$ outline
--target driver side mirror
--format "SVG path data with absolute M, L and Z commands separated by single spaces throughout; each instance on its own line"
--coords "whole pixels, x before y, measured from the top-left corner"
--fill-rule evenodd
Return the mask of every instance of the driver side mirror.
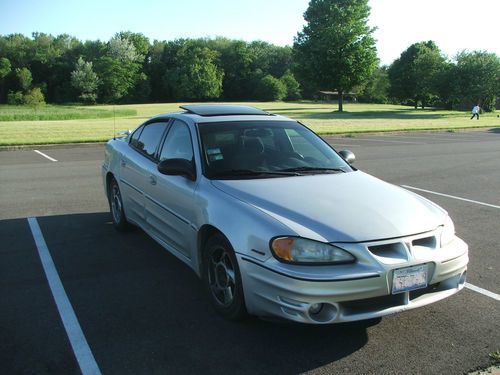
M 192 181 L 196 181 L 196 172 L 195 167 L 193 162 L 185 159 L 166 159 L 159 163 L 157 168 L 160 173 L 166 175 L 174 175 L 183 176 Z
M 349 150 L 343 150 L 339 152 L 340 156 L 349 164 L 351 164 L 355 162 L 356 158 L 354 153 Z

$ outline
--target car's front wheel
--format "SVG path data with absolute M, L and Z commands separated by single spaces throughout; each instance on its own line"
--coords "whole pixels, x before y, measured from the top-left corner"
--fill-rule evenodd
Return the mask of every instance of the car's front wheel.
M 241 276 L 236 258 L 233 250 L 227 239 L 222 234 L 217 234 L 208 239 L 205 247 L 204 256 L 204 282 L 211 302 L 216 311 L 229 320 L 239 320 L 247 316 L 242 285 Z
M 109 200 L 110 208 L 113 224 L 116 229 L 121 231 L 125 231 L 129 229 L 130 225 L 126 219 L 120 190 L 118 184 L 114 178 L 110 181 L 109 192 Z

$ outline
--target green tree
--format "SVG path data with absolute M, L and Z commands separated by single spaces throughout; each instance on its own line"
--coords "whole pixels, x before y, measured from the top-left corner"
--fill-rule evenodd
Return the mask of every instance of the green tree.
M 439 103 L 447 109 L 452 110 L 462 101 L 462 97 L 460 93 L 460 87 L 458 79 L 458 70 L 456 65 L 451 62 L 447 62 L 442 70 L 436 76 L 435 86 L 439 97 Z
M 165 48 L 166 42 L 158 41 L 156 39 L 150 47 L 148 54 L 149 58 L 149 62 L 145 66 L 145 72 L 147 76 L 150 89 L 150 100 L 157 102 L 164 100 L 164 93 L 163 76 L 166 70 L 166 66 L 163 60 L 163 55 Z
M 32 82 L 32 75 L 29 69 L 27 68 L 17 68 L 15 71 L 19 86 L 20 87 L 22 91 L 26 92 L 31 86 Z
M 71 85 L 71 72 L 74 68 L 74 64 L 80 54 L 79 50 L 82 44 L 78 39 L 66 34 L 62 34 L 55 37 L 54 36 L 41 33 L 33 33 L 33 47 L 36 51 L 32 61 L 29 66 L 33 76 L 33 86 L 41 87 L 47 101 L 54 102 L 66 102 L 74 100 L 74 92 Z
M 479 103 L 485 111 L 495 111 L 496 97 L 500 96 L 500 58 L 495 54 L 482 51 L 476 51 L 471 53 L 463 52 L 458 54 L 456 58 L 456 78 L 459 88 L 458 87 L 459 96 L 470 104 L 475 104 Z
M 24 104 L 24 97 L 22 92 L 20 91 L 18 91 L 14 92 L 10 91 L 9 92 L 7 96 L 7 103 L 11 105 L 20 105 Z
M 222 85 L 224 74 L 223 70 L 217 65 L 218 53 L 205 47 L 200 47 L 192 42 L 186 42 L 178 49 L 173 57 L 175 62 L 172 68 L 168 69 L 164 76 L 164 84 L 168 92 L 172 93 L 173 98 L 179 100 L 212 99 L 220 97 L 222 90 Z
M 252 58 L 252 67 L 254 72 L 261 71 L 274 77 L 279 77 L 285 74 L 286 70 L 290 69 L 293 59 L 292 52 L 292 48 L 288 47 L 279 47 L 263 41 L 255 41 L 248 44 L 249 51 Z
M 388 92 L 390 85 L 386 66 L 382 66 L 375 70 L 370 78 L 363 87 L 359 90 L 359 94 L 358 98 L 361 101 L 372 103 L 386 103 L 389 101 L 388 96 Z
M 257 99 L 265 101 L 270 101 L 281 100 L 286 97 L 287 91 L 287 87 L 283 82 L 276 78 L 270 75 L 265 75 L 260 81 L 257 87 L 257 91 L 256 95 Z
M 10 73 L 12 69 L 10 61 L 6 58 L 1 56 L 0 61 L 0 103 L 3 101 L 5 93 L 6 83 L 6 79 L 5 79 Z
M 415 43 L 401 54 L 400 58 L 396 59 L 390 67 L 388 71 L 390 83 L 390 94 L 399 101 L 404 103 L 412 100 L 416 109 L 420 103 L 423 108 L 434 101 L 437 98 L 438 92 L 437 82 L 439 77 L 446 68 L 446 60 L 435 43 L 432 41 Z
M 280 80 L 284 85 L 286 89 L 286 93 L 285 98 L 287 100 L 297 100 L 301 98 L 300 85 L 298 81 L 295 78 L 293 74 L 290 70 L 289 70 L 285 72 L 285 73 L 280 79 Z
M 148 38 L 141 33 L 136 33 L 128 31 L 124 32 L 123 31 L 118 33 L 115 37 L 119 38 L 122 40 L 126 40 L 133 45 L 137 54 L 142 57 L 142 61 L 147 56 L 150 48 L 150 43 Z
M 145 72 L 146 57 L 149 50 L 149 40 L 143 34 L 128 32 L 120 32 L 108 42 L 107 51 L 107 56 L 119 62 L 124 67 L 131 69 L 131 76 L 125 76 L 124 79 L 131 79 L 132 84 L 121 97 L 120 101 L 129 102 L 143 102 L 147 101 L 151 91 L 148 78 Z
M 11 71 L 11 64 L 9 60 L 7 58 L 3 57 L 1 58 L 0 59 L 0 81 L 8 75 Z
M 79 49 L 79 56 L 83 57 L 85 61 L 90 61 L 95 62 L 101 57 L 105 55 L 107 47 L 105 43 L 99 40 L 91 41 L 88 40 L 83 43 Z
M 11 34 L 4 37 L 0 37 L 0 56 L 8 58 L 13 68 L 29 66 L 34 54 L 33 41 L 21 34 Z
M 253 67 L 254 55 L 247 42 L 241 41 L 236 41 L 223 38 L 218 38 L 208 44 L 208 48 L 217 51 L 219 54 L 220 65 L 224 72 L 223 83 L 223 95 L 225 99 L 232 100 L 241 100 L 250 99 L 253 93 L 252 82 L 254 68 Z
M 311 81 L 317 88 L 328 89 L 336 89 L 339 93 L 339 111 L 343 111 L 343 94 L 366 81 L 376 67 L 378 60 L 376 54 L 375 40 L 372 36 L 374 29 L 369 27 L 367 23 L 370 12 L 367 0 L 311 0 L 304 16 L 306 23 L 302 31 L 298 33 L 294 43 L 294 50 L 299 72 L 303 79 Z
M 129 91 L 133 88 L 136 81 L 136 76 L 140 67 L 139 64 L 133 63 L 133 62 L 121 61 L 108 56 L 104 56 L 96 61 L 96 72 L 100 79 L 99 96 L 105 103 L 117 102 L 127 95 Z
M 118 61 L 127 63 L 130 62 L 140 62 L 145 58 L 136 49 L 133 43 L 125 37 L 121 37 L 119 34 L 109 40 L 108 45 L 108 56 Z
M 217 64 L 224 70 L 223 89 L 223 97 L 228 100 L 241 100 L 256 99 L 255 95 L 258 90 L 258 86 L 262 77 L 269 74 L 275 77 L 280 77 L 292 68 L 292 49 L 289 47 L 281 47 L 260 41 L 255 41 L 250 43 L 238 40 L 232 40 L 220 37 L 213 39 L 199 39 L 195 41 L 200 47 L 205 47 L 218 52 L 219 56 Z
M 75 70 L 71 74 L 71 83 L 74 88 L 78 91 L 79 95 L 78 97 L 85 103 L 95 103 L 97 99 L 99 80 L 97 74 L 93 71 L 92 62 L 85 62 L 81 56 L 75 65 Z

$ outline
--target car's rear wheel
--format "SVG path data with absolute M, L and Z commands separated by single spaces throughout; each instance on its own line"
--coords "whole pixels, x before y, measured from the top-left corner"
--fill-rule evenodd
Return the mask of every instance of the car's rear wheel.
M 229 320 L 239 320 L 247 316 L 242 285 L 241 276 L 236 258 L 233 250 L 227 239 L 222 234 L 216 234 L 208 239 L 206 243 L 203 262 L 204 266 L 204 281 L 211 303 L 217 312 Z
M 118 184 L 114 178 L 110 181 L 109 192 L 109 201 L 111 214 L 114 227 L 118 230 L 123 231 L 129 230 L 130 226 L 126 218 L 123 206 L 123 203 L 120 190 Z

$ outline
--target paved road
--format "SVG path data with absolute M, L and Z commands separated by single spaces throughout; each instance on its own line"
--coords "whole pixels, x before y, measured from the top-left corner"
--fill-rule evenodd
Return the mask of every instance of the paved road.
M 460 374 L 489 364 L 488 354 L 500 348 L 500 302 L 469 289 L 436 304 L 380 320 L 324 327 L 315 327 L 250 319 L 242 323 L 229 323 L 218 317 L 210 308 L 197 278 L 186 266 L 162 249 L 139 230 L 124 234 L 116 233 L 111 224 L 100 178 L 103 146 L 41 149 L 52 161 L 32 150 L 0 152 L 0 367 L 3 373 L 72 374 L 80 371 L 41 264 L 27 217 L 37 217 L 43 236 L 79 325 L 98 366 L 103 374 L 173 373 L 234 374 L 292 374 L 308 372 L 312 374 Z M 325 137 L 338 149 L 349 148 L 356 153 L 358 168 L 395 184 L 427 190 L 419 193 L 447 209 L 454 219 L 458 234 L 469 243 L 471 259 L 468 275 L 471 284 L 499 295 L 500 244 L 499 222 L 500 210 L 500 132 L 493 130 L 475 132 L 377 135 L 348 138 Z

